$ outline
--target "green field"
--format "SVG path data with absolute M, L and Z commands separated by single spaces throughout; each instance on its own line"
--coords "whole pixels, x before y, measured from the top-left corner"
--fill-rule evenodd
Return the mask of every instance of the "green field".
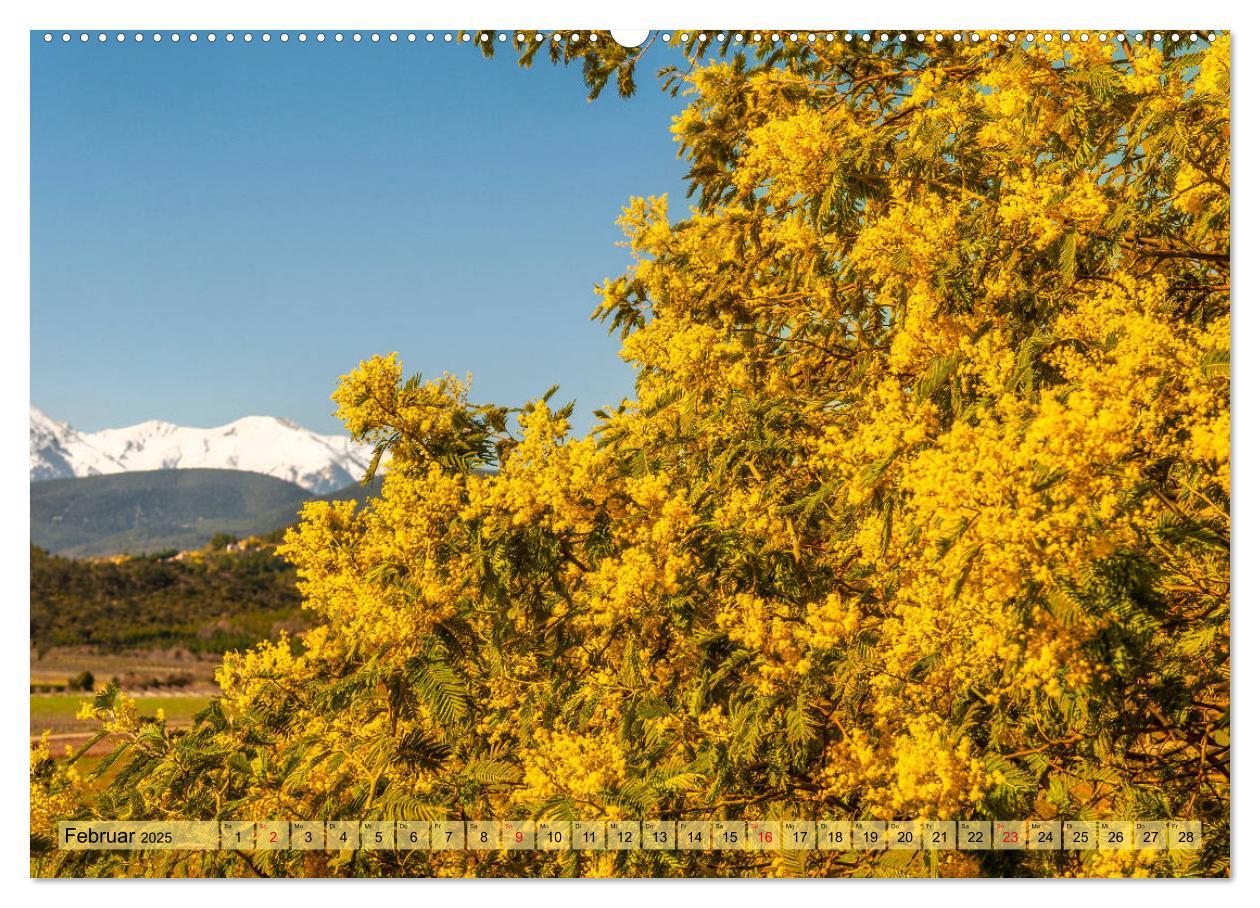
M 55 735 L 91 734 L 95 729 L 96 723 L 92 720 L 80 720 L 75 718 L 81 703 L 91 698 L 90 694 L 50 694 L 30 696 L 30 733 L 34 738 L 48 731 Z M 143 696 L 134 698 L 141 715 L 153 715 L 161 708 L 173 724 L 189 724 L 193 716 L 208 704 L 210 697 L 206 695 L 171 695 L 167 696 Z

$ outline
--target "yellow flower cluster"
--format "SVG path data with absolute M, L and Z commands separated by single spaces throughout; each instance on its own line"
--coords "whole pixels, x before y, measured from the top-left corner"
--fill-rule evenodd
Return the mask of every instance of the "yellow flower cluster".
M 513 800 L 521 804 L 531 804 L 551 798 L 562 793 L 571 797 L 589 813 L 593 807 L 599 816 L 604 814 L 605 795 L 625 779 L 626 761 L 619 742 L 613 737 L 537 729 L 533 734 L 533 742 L 523 758 L 523 786 L 514 793 Z
M 872 818 L 950 818 L 970 814 L 983 795 L 986 774 L 980 761 L 973 755 L 971 743 L 965 739 L 951 742 L 941 720 L 929 715 L 920 715 L 911 719 L 902 733 L 880 740 L 862 729 L 849 729 L 843 741 L 832 745 L 824 778 L 827 791 L 840 796 L 857 788 L 865 793 L 868 812 Z

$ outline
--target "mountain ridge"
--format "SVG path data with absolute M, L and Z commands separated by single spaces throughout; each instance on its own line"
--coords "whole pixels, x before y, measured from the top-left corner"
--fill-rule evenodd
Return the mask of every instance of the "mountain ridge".
M 135 425 L 84 433 L 67 423 L 56 420 L 35 406 L 30 407 L 30 478 L 32 482 L 153 470 L 222 469 L 255 473 L 291 482 L 317 495 L 336 491 L 359 481 L 371 462 L 372 446 L 358 443 L 347 436 L 318 434 L 286 419 L 267 416 L 246 416 L 221 426 L 206 428 L 188 427 L 153 419 Z

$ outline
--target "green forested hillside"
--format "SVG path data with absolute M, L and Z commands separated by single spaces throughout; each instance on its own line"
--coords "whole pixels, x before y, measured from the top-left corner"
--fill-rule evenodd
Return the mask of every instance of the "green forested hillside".
M 93 646 L 109 651 L 179 647 L 196 652 L 217 652 L 248 646 L 281 630 L 304 626 L 292 568 L 274 554 L 274 544 L 283 529 L 293 523 L 304 502 L 317 498 L 294 485 L 257 474 L 218 470 L 170 470 L 32 483 L 31 640 L 34 647 Z M 379 478 L 367 486 L 354 485 L 319 498 L 364 500 L 379 491 Z M 268 542 L 245 551 L 223 551 L 223 544 L 232 536 L 264 536 Z M 120 555 L 142 553 L 110 560 L 88 560 L 82 556 Z M 189 557 L 173 558 L 175 550 L 193 552 Z M 49 544 L 61 545 L 58 553 L 48 552 Z
M 179 647 L 196 652 L 218 652 L 245 647 L 287 628 L 292 630 L 305 625 L 292 567 L 276 556 L 271 546 L 249 551 L 207 551 L 187 559 L 129 558 L 112 561 L 85 561 L 55 556 L 31 545 L 31 642 L 38 650 L 58 646 L 94 646 L 108 650 Z
M 192 469 L 149 471 L 31 483 L 31 543 L 54 553 L 78 556 L 152 552 L 170 548 L 193 549 L 205 544 L 216 532 L 244 536 L 271 531 L 292 521 L 303 502 L 315 497 L 297 485 L 261 474 L 230 470 Z

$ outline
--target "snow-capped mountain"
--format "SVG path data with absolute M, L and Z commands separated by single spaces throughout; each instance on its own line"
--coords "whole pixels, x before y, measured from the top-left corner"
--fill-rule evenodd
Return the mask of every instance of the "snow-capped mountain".
M 249 416 L 216 428 L 183 427 L 159 421 L 149 421 L 134 426 L 91 433 L 81 432 L 32 406 L 30 429 L 31 481 L 147 470 L 194 468 L 234 469 L 260 473 L 291 481 L 317 494 L 335 491 L 361 479 L 371 459 L 371 446 L 354 443 L 348 436 L 316 434 L 287 420 L 270 417 Z
M 90 439 L 67 424 L 52 419 L 37 408 L 32 407 L 30 418 L 30 477 L 32 481 L 122 472 L 125 468 L 95 446 Z

